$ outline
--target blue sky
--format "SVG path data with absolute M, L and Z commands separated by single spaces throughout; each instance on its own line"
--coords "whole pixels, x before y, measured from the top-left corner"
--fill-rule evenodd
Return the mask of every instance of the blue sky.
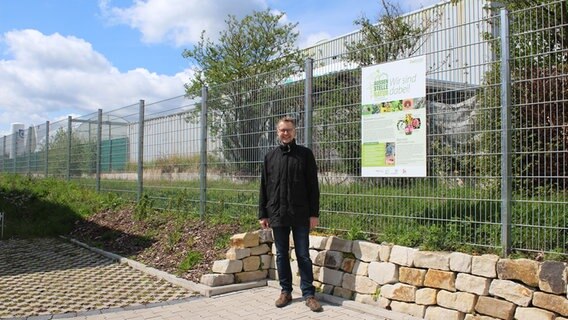
M 181 57 L 183 49 L 192 47 L 198 40 L 202 30 L 213 40 L 225 25 L 224 21 L 229 13 L 239 17 L 267 8 L 286 13 L 286 22 L 298 23 L 299 47 L 305 47 L 324 39 L 329 39 L 355 31 L 354 20 L 364 15 L 373 21 L 379 16 L 380 0 L 147 0 L 0 0 L 0 137 L 9 134 L 11 123 L 23 123 L 26 128 L 30 126 L 91 113 L 100 108 L 106 111 L 137 103 L 141 98 L 151 103 L 183 94 L 183 85 L 192 75 L 190 61 Z M 440 0 L 391 0 L 404 12 L 412 11 L 440 2 Z

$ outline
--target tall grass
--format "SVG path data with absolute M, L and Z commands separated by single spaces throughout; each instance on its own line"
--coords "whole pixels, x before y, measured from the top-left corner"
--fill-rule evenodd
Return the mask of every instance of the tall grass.
M 55 236 L 68 233 L 76 221 L 86 217 L 99 210 L 114 208 L 121 205 L 123 201 L 115 194 L 105 193 L 97 194 L 94 190 L 81 187 L 76 184 L 54 179 L 36 179 L 24 176 L 1 174 L 0 179 L 0 211 L 5 213 L 4 238 L 10 238 L 14 237 L 21 238 Z

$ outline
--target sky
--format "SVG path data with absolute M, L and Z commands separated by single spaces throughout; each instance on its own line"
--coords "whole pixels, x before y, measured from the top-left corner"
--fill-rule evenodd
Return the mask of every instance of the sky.
M 0 0 L 0 137 L 11 134 L 11 123 L 21 123 L 28 127 L 93 113 L 100 108 L 109 111 L 137 103 L 142 99 L 149 103 L 184 95 L 184 86 L 193 75 L 191 61 L 182 57 L 183 50 L 192 48 L 197 42 L 203 30 L 213 41 L 225 25 L 225 20 L 229 14 L 241 18 L 253 12 L 267 9 L 285 13 L 284 22 L 298 23 L 299 40 L 298 47 L 304 48 L 326 39 L 330 39 L 353 32 L 357 29 L 353 22 L 362 15 L 375 22 L 381 11 L 380 0 L 76 0 Z M 401 12 L 409 12 L 441 2 L 441 0 L 389 0 L 400 8 Z

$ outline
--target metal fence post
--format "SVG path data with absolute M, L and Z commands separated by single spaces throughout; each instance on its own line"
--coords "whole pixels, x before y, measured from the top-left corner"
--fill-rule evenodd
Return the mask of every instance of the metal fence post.
M 19 133 L 17 132 L 13 132 L 12 135 L 12 152 L 13 160 L 12 164 L 13 166 L 12 170 L 15 175 L 17 172 L 17 156 L 18 148 L 17 141 L 18 141 L 17 137 Z
M 6 145 L 7 137 L 5 136 L 3 136 L 2 153 L 2 158 L 1 156 L 2 161 L 2 165 L 0 169 L 1 172 L 4 172 L 5 170 L 5 161 L 6 149 Z
M 313 101 L 312 97 L 313 91 L 313 59 L 307 58 L 305 62 L 305 75 L 304 100 L 305 108 L 304 121 L 305 129 L 304 133 L 305 137 L 305 146 L 311 149 L 313 144 L 312 131 L 313 109 Z
M 45 157 L 44 164 L 45 168 L 44 169 L 45 176 L 47 179 L 49 171 L 49 169 L 48 171 L 49 159 L 49 128 L 50 122 L 46 120 L 45 144 Z
M 144 180 L 143 176 L 144 168 L 144 135 L 145 101 L 140 99 L 139 104 L 139 112 L 138 135 L 138 148 L 137 171 L 137 184 L 138 182 L 137 191 L 137 199 L 139 202 L 142 198 L 143 192 L 143 184 Z
M 501 40 L 501 66 L 500 70 L 501 86 L 501 230 L 502 255 L 507 256 L 511 250 L 511 198 L 512 190 L 511 186 L 512 178 L 512 172 L 511 167 L 512 163 L 511 156 L 511 118 L 510 109 L 511 105 L 510 96 L 510 85 L 511 79 L 510 75 L 509 24 L 509 14 L 506 8 L 500 8 Z
M 203 86 L 201 94 L 201 113 L 200 117 L 201 129 L 200 168 L 200 216 L 202 220 L 206 214 L 207 188 L 207 133 L 208 129 L 207 118 L 207 108 L 208 90 L 207 86 Z
M 27 142 L 28 146 L 27 151 L 28 155 L 27 160 L 27 174 L 30 175 L 31 175 L 31 166 L 32 146 L 32 136 L 33 128 L 31 125 L 28 129 L 28 133 Z
M 98 109 L 97 132 L 97 139 L 96 146 L 97 150 L 96 155 L 96 191 L 100 193 L 101 175 L 101 164 L 102 142 L 102 109 Z
M 68 142 L 67 147 L 67 167 L 66 180 L 70 182 L 71 172 L 71 162 L 72 142 L 72 117 L 68 115 L 67 142 Z

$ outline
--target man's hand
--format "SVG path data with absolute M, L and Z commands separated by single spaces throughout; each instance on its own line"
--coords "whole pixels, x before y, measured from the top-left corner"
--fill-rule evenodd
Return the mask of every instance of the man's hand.
M 319 218 L 317 217 L 310 217 L 310 229 L 313 229 L 318 226 L 319 220 Z
M 269 228 L 269 219 L 267 218 L 263 218 L 259 220 L 259 223 L 262 229 L 266 229 Z

